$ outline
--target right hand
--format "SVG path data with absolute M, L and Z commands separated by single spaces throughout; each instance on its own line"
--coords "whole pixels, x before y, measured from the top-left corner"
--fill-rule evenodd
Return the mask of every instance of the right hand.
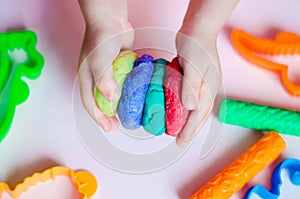
M 194 138 L 208 118 L 212 110 L 216 96 L 221 86 L 222 80 L 222 76 L 216 44 L 217 33 L 211 32 L 204 32 L 205 28 L 199 30 L 191 28 L 187 30 L 182 28 L 177 35 L 176 40 L 176 44 L 178 56 L 178 60 L 183 70 L 184 74 L 182 82 L 181 98 L 183 106 L 190 111 L 190 113 L 184 127 L 176 139 L 178 146 L 184 146 Z
M 113 117 L 110 118 L 104 115 L 96 104 L 94 97 L 94 86 L 95 84 L 108 101 L 115 101 L 119 100 L 121 92 L 113 77 L 112 68 L 111 66 L 112 62 L 117 56 L 122 49 L 129 49 L 132 45 L 134 36 L 132 27 L 127 18 L 127 4 L 125 0 L 114 1 L 104 0 L 81 0 L 79 1 L 86 23 L 86 30 L 80 56 L 78 73 L 80 86 L 81 97 L 84 107 L 93 119 L 102 127 L 104 131 L 110 131 L 115 129 L 119 126 L 117 118 Z

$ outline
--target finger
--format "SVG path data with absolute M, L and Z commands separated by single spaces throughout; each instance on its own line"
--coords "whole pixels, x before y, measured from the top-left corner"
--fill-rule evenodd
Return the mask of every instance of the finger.
M 95 84 L 107 100 L 112 101 L 117 101 L 120 97 L 120 91 L 117 84 L 114 79 L 111 65 L 113 61 L 119 53 L 121 49 L 131 48 L 133 43 L 134 37 L 134 30 L 133 32 L 132 27 L 128 22 L 121 27 L 118 28 L 118 24 L 102 25 L 107 28 L 99 29 L 98 24 L 95 24 L 92 26 L 87 27 L 87 28 L 81 54 L 80 63 L 84 57 L 90 65 L 93 75 L 95 82 Z M 118 32 L 122 29 L 125 32 Z
M 187 60 L 183 58 L 179 59 L 181 63 L 179 64 L 182 66 L 184 73 L 184 77 L 182 81 L 181 94 L 181 100 L 185 108 L 191 110 L 195 110 L 197 107 L 198 98 L 201 88 L 201 83 L 203 78 L 203 74 Z M 204 64 L 206 63 L 199 63 L 199 67 L 206 67 Z
M 219 67 L 219 65 L 213 65 L 211 64 L 208 68 L 206 73 L 205 74 L 205 81 L 208 86 L 210 89 L 212 98 L 214 99 L 217 94 L 218 93 L 222 83 L 222 76 L 221 71 Z
M 111 117 L 109 118 L 113 121 L 111 121 L 112 127 L 111 125 L 111 130 L 114 131 L 119 129 L 120 122 L 119 121 L 116 117 Z
M 118 124 L 115 118 L 109 118 L 104 115 L 97 106 L 94 99 L 93 94 L 93 85 L 94 85 L 93 81 L 93 77 L 91 73 L 88 69 L 87 63 L 85 61 L 81 66 L 79 70 L 79 75 L 80 89 L 82 102 L 85 108 L 90 115 L 97 123 L 99 125 L 103 128 L 104 131 L 109 131 L 113 129 L 113 126 L 118 126 Z
M 107 100 L 112 101 L 117 101 L 120 97 L 120 90 L 113 76 L 113 73 L 111 67 L 109 67 L 99 78 L 99 76 L 95 78 L 95 85 L 97 86 L 97 87 Z M 93 76 L 95 77 L 95 75 Z
M 132 25 L 130 23 L 126 23 L 122 28 L 124 32 L 122 34 L 122 49 L 131 49 L 133 45 L 134 39 L 134 31 Z
M 217 65 L 213 65 L 211 64 L 207 70 L 205 74 L 205 79 L 204 79 L 201 87 L 201 91 L 199 95 L 198 109 L 201 109 L 201 111 L 195 111 L 191 112 L 191 113 L 184 128 L 178 137 L 177 143 L 182 146 L 184 145 L 193 139 L 202 126 L 203 126 L 212 110 L 214 104 L 214 100 L 220 88 L 222 81 L 222 77 L 221 72 L 218 67 Z M 183 137 L 179 138 L 181 135 Z
M 179 146 L 183 146 L 185 145 L 193 139 L 196 134 L 204 124 L 209 116 L 213 106 L 213 99 L 212 97 L 208 86 L 207 83 L 203 82 L 200 92 L 199 97 L 197 109 L 192 111 L 189 116 L 187 121 L 183 129 L 176 139 L 176 141 Z
M 127 31 L 110 39 L 112 41 L 106 41 L 98 46 L 94 51 L 95 54 L 91 55 L 89 59 L 92 65 L 91 68 L 95 80 L 95 84 L 107 100 L 111 101 L 115 101 L 119 100 L 121 94 L 120 89 L 117 84 L 114 78 L 112 69 L 111 64 L 118 55 L 121 49 L 131 48 L 134 38 L 134 31 L 129 28 Z M 120 46 L 120 37 L 122 37 L 122 43 Z M 111 49 L 108 51 L 105 49 Z M 103 66 L 107 66 L 104 69 Z M 107 60 L 104 59 L 107 58 Z
M 120 97 L 120 91 L 116 82 L 113 76 L 113 73 L 111 65 L 113 61 L 118 55 L 121 49 L 121 44 L 120 35 L 118 35 L 107 39 L 101 43 L 94 49 L 91 52 L 88 56 L 87 60 L 90 66 L 93 77 L 95 81 L 95 84 L 107 100 L 112 101 L 117 101 Z

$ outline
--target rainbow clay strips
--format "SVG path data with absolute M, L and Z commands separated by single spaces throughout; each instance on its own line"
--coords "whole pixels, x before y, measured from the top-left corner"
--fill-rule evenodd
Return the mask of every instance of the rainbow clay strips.
M 36 50 L 37 38 L 36 34 L 31 31 L 16 31 L 8 33 L 0 33 L 0 141 L 6 136 L 13 120 L 14 115 L 16 106 L 22 103 L 29 97 L 30 91 L 28 85 L 21 79 L 24 77 L 31 79 L 35 79 L 39 77 L 41 73 L 44 63 L 44 59 L 40 53 Z
M 112 66 L 113 68 L 113 72 L 114 78 L 121 91 L 122 91 L 123 85 L 127 75 L 128 74 L 130 73 L 134 65 L 134 63 L 137 59 L 138 58 L 137 54 L 131 51 L 124 51 L 119 54 L 119 55 L 113 62 Z M 94 94 L 95 100 L 98 106 L 105 115 L 109 117 L 115 116 L 117 111 L 117 108 L 119 101 L 115 101 L 113 102 L 106 100 L 102 93 L 98 90 L 96 86 L 94 88 Z
M 263 130 L 267 131 L 272 130 L 279 132 L 277 133 L 287 134 L 295 136 L 300 136 L 300 113 L 295 111 L 287 110 L 268 106 L 264 106 L 246 102 L 230 99 L 223 99 L 220 104 L 219 112 L 218 117 L 219 121 L 225 123 L 239 126 L 256 130 Z
M 118 109 L 119 118 L 123 126 L 127 129 L 134 130 L 141 126 L 141 122 L 146 95 L 151 79 L 153 73 L 154 67 L 154 63 L 153 65 L 154 60 L 152 56 L 148 55 L 144 55 L 136 61 L 135 65 L 130 74 L 126 78 L 124 85 L 122 94 Z
M 154 70 L 150 85 L 147 92 L 145 104 L 143 113 L 142 122 L 143 128 L 149 133 L 156 136 L 161 135 L 165 132 L 166 129 L 165 124 L 165 99 L 163 85 L 164 80 L 165 68 L 166 66 L 169 62 L 163 59 L 159 59 L 155 61 L 154 66 Z

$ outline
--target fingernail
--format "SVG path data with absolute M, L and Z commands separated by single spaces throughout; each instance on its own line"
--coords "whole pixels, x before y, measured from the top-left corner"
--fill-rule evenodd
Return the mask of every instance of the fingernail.
M 111 130 L 105 127 L 102 127 L 102 128 L 105 132 L 109 132 Z
M 120 96 L 119 90 L 115 90 L 117 89 L 114 90 L 109 94 L 108 99 L 111 101 L 115 101 L 119 100 Z
M 176 139 L 176 142 L 179 147 L 183 147 L 187 144 L 186 143 L 183 139 L 180 139 L 180 135 L 182 134 L 179 134 Z
M 106 132 L 108 132 L 112 129 L 111 128 L 103 125 L 98 122 L 97 122 L 100 127 Z
M 177 141 L 177 145 L 180 147 L 184 147 L 186 144 L 187 143 L 183 141 L 179 141 L 178 143 Z
M 112 131 L 115 131 L 119 129 L 119 123 L 117 119 L 115 119 L 117 118 L 113 119 L 112 126 Z
M 100 127 L 104 130 L 103 131 L 108 132 L 112 129 L 111 128 L 107 126 L 111 124 L 104 125 L 97 120 L 97 123 L 99 126 Z
M 111 130 L 111 122 L 109 121 L 110 122 L 105 125 L 102 123 L 100 118 L 98 117 L 96 117 L 96 121 L 100 128 L 101 128 L 106 132 L 112 131 Z
M 196 109 L 196 105 L 197 106 L 195 98 L 190 96 L 188 96 L 184 99 L 184 103 L 183 103 L 185 108 L 189 110 L 193 110 Z

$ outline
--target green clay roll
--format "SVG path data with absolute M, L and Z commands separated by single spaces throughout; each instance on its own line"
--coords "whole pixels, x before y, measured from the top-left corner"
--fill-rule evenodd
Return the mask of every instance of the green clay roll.
M 296 136 L 300 136 L 300 113 L 295 111 L 278 108 L 267 106 L 259 105 L 248 102 L 239 101 L 230 99 L 223 99 L 220 104 L 219 112 L 218 117 L 219 121 L 225 123 L 239 126 L 256 130 L 271 131 L 275 131 L 282 134 L 286 134 Z
M 154 66 L 154 72 L 151 81 L 150 85 L 147 92 L 145 105 L 144 107 L 142 121 L 143 128 L 149 133 L 156 136 L 162 135 L 166 130 L 165 121 L 165 98 L 163 85 L 165 72 L 165 68 L 166 66 L 169 62 L 163 59 L 159 59 L 155 61 Z

